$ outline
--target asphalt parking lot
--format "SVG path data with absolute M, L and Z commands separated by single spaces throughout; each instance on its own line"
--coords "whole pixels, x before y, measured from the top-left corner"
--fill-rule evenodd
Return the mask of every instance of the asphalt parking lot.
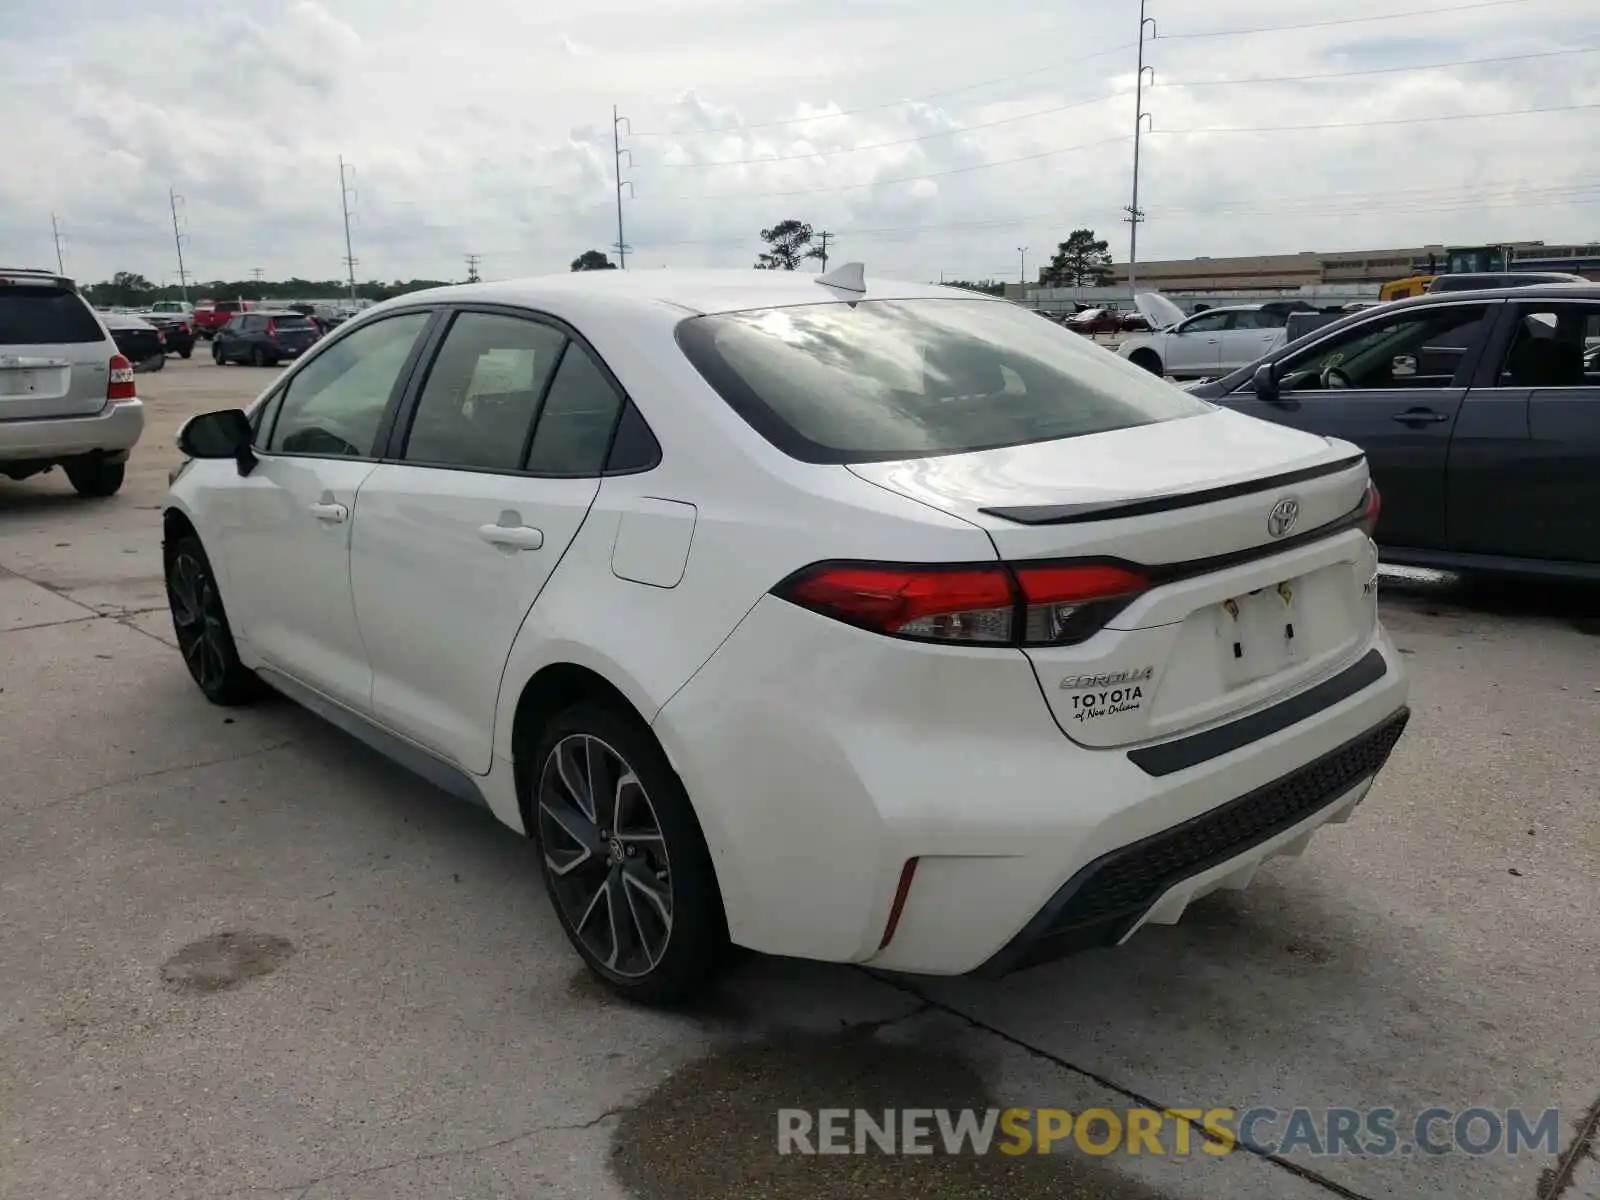
M 244 403 L 275 373 L 213 364 L 204 353 L 139 379 L 151 419 L 122 493 L 108 501 L 80 501 L 57 472 L 0 489 L 0 1198 L 257 1196 L 302 1200 L 420 1197 L 1094 1197 L 1109 1200 L 1275 1197 L 1600 1197 L 1600 1164 L 1586 1149 L 1600 1115 L 1600 597 L 1544 587 L 1476 588 L 1414 576 L 1386 582 L 1384 615 L 1413 672 L 1413 722 L 1385 775 L 1350 823 L 1323 831 L 1303 859 L 1273 862 L 1249 891 L 1208 897 L 1179 926 L 1144 930 L 1130 944 L 988 983 L 878 979 L 850 968 L 753 958 L 702 1008 L 672 1016 L 629 1008 L 588 982 L 544 901 L 528 846 L 485 814 L 449 800 L 287 702 L 225 713 L 204 703 L 172 646 L 160 569 L 159 514 L 177 426 L 191 412 Z M 1432 1107 L 1561 1110 L 1558 1155 L 1203 1153 L 997 1158 L 776 1157 L 777 1109 L 924 1107 L 1395 1108 L 1401 1121 Z

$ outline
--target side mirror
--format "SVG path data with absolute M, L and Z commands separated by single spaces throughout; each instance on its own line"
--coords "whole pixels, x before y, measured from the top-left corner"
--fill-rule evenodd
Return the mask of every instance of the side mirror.
M 1270 362 L 1264 362 L 1257 367 L 1252 378 L 1252 385 L 1257 397 L 1265 401 L 1276 401 L 1279 397 L 1278 379 Z
M 247 414 L 241 409 L 228 409 L 195 415 L 181 427 L 178 437 L 178 447 L 187 456 L 194 459 L 232 459 L 236 461 L 241 475 L 249 475 L 257 461 L 252 451 L 254 432 Z

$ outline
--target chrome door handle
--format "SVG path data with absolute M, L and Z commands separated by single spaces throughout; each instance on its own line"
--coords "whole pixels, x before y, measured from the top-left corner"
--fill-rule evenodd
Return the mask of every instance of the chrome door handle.
M 484 541 L 507 550 L 539 550 L 543 543 L 542 530 L 524 525 L 487 524 L 479 527 L 479 535 Z
M 330 523 L 342 523 L 348 518 L 348 510 L 346 506 L 336 503 L 323 501 L 314 503 L 310 507 L 311 513 L 319 520 Z

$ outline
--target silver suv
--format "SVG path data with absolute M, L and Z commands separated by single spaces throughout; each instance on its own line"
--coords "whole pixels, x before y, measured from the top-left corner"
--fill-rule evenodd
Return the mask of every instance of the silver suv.
M 45 271 L 0 268 L 0 473 L 17 481 L 59 465 L 81 496 L 112 496 L 122 485 L 128 453 L 138 441 L 144 426 L 143 406 L 136 393 L 132 364 L 118 350 L 111 336 L 71 280 Z

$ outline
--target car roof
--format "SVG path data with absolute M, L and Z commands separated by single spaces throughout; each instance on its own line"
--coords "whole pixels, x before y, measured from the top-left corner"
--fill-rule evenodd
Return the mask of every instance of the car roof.
M 518 279 L 457 285 L 406 294 L 384 304 L 384 308 L 417 301 L 495 303 L 537 308 L 561 305 L 562 301 L 595 302 L 646 309 L 673 308 L 687 314 L 705 314 L 843 301 L 932 298 L 1007 303 L 1004 299 L 955 288 L 875 278 L 867 271 L 865 294 L 857 295 L 820 284 L 818 274 L 804 271 L 681 269 L 585 271 Z
M 1509 299 L 1526 300 L 1543 298 L 1592 300 L 1600 299 L 1600 282 L 1543 282 L 1524 286 L 1500 286 L 1429 293 L 1420 296 L 1387 302 L 1378 306 L 1385 310 L 1445 303 L 1458 303 L 1465 299 Z

